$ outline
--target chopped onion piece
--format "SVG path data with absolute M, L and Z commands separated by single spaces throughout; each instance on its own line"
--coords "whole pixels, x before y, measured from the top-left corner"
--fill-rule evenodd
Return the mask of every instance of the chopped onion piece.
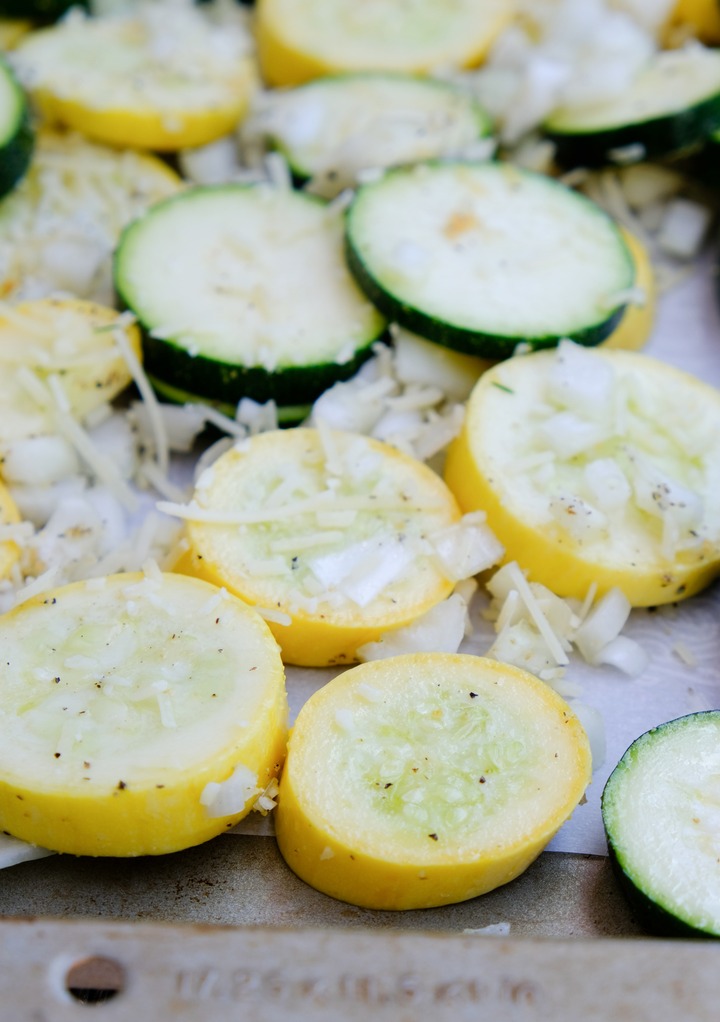
M 15 440 L 2 453 L 2 473 L 4 481 L 9 485 L 34 486 L 52 485 L 69 476 L 77 475 L 81 467 L 74 446 L 64 437 L 58 434 L 32 436 Z
M 612 458 L 602 458 L 590 462 L 585 466 L 584 473 L 585 481 L 594 502 L 601 511 L 608 512 L 620 510 L 626 506 L 632 493 L 632 489 L 628 480 L 617 461 Z
M 164 421 L 168 443 L 171 451 L 182 452 L 190 451 L 195 440 L 206 424 L 205 407 L 194 404 L 178 405 L 158 404 L 158 411 Z M 139 432 L 141 439 L 146 443 L 154 444 L 153 424 L 147 407 L 144 402 L 133 402 L 130 411 L 131 417 Z
M 607 430 L 597 423 L 587 421 L 571 411 L 562 411 L 546 419 L 541 423 L 538 431 L 541 437 L 558 457 L 568 459 L 587 451 L 607 439 Z
M 607 519 L 604 513 L 576 495 L 564 494 L 558 494 L 549 501 L 549 510 L 554 519 L 579 542 L 597 538 L 605 533 L 607 528 Z
M 515 583 L 516 574 L 512 566 L 515 562 L 511 562 L 498 569 L 486 583 L 486 587 L 492 597 L 500 603 L 503 603 L 508 597 L 511 591 L 516 588 Z
M 134 476 L 137 465 L 136 437 L 133 432 L 128 416 L 121 413 L 114 413 L 89 431 L 90 438 L 96 450 L 116 467 L 120 477 L 129 481 Z
M 226 136 L 204 146 L 181 151 L 178 156 L 179 165 L 184 177 L 198 185 L 214 185 L 231 181 L 240 170 L 237 145 L 233 136 Z
M 497 563 L 504 553 L 504 549 L 485 522 L 484 513 L 471 513 L 466 515 L 458 522 L 429 537 L 437 555 L 448 578 L 454 582 L 473 576 Z
M 32 860 L 55 854 L 49 850 L 35 846 L 10 836 L 2 834 L 0 838 L 0 868 L 7 868 L 23 862 Z
M 512 562 L 506 566 L 513 584 L 526 606 L 530 617 L 544 640 L 550 653 L 558 665 L 563 665 L 568 663 L 567 655 L 544 615 L 537 600 L 530 587 L 523 573 L 516 562 Z
M 690 260 L 695 258 L 699 253 L 712 221 L 712 212 L 708 207 L 685 198 L 677 197 L 668 204 L 657 237 L 657 244 L 664 252 L 681 259 Z
M 412 561 L 413 553 L 399 540 L 387 537 L 382 540 L 364 540 L 336 553 L 325 555 L 309 561 L 309 567 L 317 579 L 327 591 L 337 589 L 360 606 L 365 606 L 379 594 L 384 588 L 401 575 Z
M 360 659 L 366 661 L 409 653 L 426 652 L 438 652 L 453 653 L 457 652 L 466 633 L 467 617 L 467 603 L 461 594 L 455 592 L 445 600 L 431 608 L 428 612 L 408 626 L 383 634 L 377 642 L 366 643 L 356 651 Z
M 609 363 L 580 345 L 568 340 L 562 340 L 558 346 L 556 356 L 548 378 L 547 395 L 561 407 L 575 411 L 584 417 L 602 421 L 608 421 L 613 409 L 614 371 Z
M 250 798 L 260 794 L 262 790 L 258 785 L 258 779 L 248 767 L 238 763 L 229 778 L 221 782 L 208 782 L 201 793 L 200 802 L 206 807 L 208 814 L 211 818 L 233 815 L 242 811 Z
M 415 384 L 439 387 L 452 400 L 465 401 L 479 377 L 490 363 L 477 357 L 454 352 L 394 325 L 390 328 L 394 347 L 394 366 L 397 379 L 404 385 Z
M 507 626 L 496 638 L 486 655 L 503 662 L 512 664 L 539 676 L 546 670 L 555 668 L 557 664 L 549 654 L 548 647 L 536 629 L 526 620 L 522 620 Z
M 681 174 L 656 164 L 640 163 L 624 170 L 620 178 L 621 186 L 628 205 L 633 209 L 639 211 L 658 204 L 663 204 L 680 190 L 684 181 Z
M 662 519 L 672 518 L 680 528 L 690 529 L 701 524 L 703 518 L 704 504 L 701 496 L 670 477 L 649 460 L 635 452 L 631 452 L 635 468 L 634 481 L 634 495 L 637 506 L 650 514 Z
M 636 677 L 643 673 L 649 662 L 648 654 L 637 642 L 626 636 L 619 635 L 599 651 L 596 659 L 597 665 L 606 664 L 614 667 L 631 677 Z
M 569 649 L 569 637 L 572 631 L 575 617 L 572 608 L 569 603 L 556 595 L 549 588 L 537 583 L 530 583 L 530 587 L 543 614 L 565 649 Z
M 25 486 L 11 485 L 11 493 L 17 507 L 23 519 L 39 528 L 46 524 L 57 506 L 63 499 L 80 496 L 87 487 L 87 478 L 81 475 L 75 475 L 66 477 L 50 485 Z
M 618 588 L 613 588 L 607 592 L 593 608 L 575 632 L 574 642 L 584 659 L 592 665 L 598 665 L 600 652 L 613 640 L 617 638 L 628 620 L 631 609 L 630 602 Z

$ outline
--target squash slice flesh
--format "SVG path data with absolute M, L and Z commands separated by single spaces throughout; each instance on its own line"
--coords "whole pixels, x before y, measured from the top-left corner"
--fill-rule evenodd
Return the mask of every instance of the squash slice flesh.
M 158 573 L 122 575 L 76 583 L 42 594 L 13 609 L 0 620 L 0 640 L 4 649 L 0 685 L 4 739 L 0 753 L 0 821 L 3 830 L 15 837 L 52 850 L 84 855 L 132 856 L 170 852 L 206 841 L 242 819 L 279 771 L 284 754 L 287 712 L 283 670 L 276 644 L 260 617 L 239 601 L 198 580 Z
M 477 896 L 513 879 L 529 865 L 577 805 L 590 778 L 589 746 L 584 732 L 570 710 L 554 692 L 528 673 L 494 661 L 465 655 L 412 654 L 361 665 L 335 679 L 306 702 L 293 729 L 276 813 L 276 832 L 281 852 L 292 869 L 311 886 L 341 900 L 375 909 L 413 909 L 453 903 Z

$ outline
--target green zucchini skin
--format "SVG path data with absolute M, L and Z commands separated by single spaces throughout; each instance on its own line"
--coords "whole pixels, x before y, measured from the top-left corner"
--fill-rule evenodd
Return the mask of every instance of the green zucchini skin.
M 387 324 L 365 299 L 342 264 L 342 227 L 338 217 L 328 234 L 324 202 L 296 193 L 235 184 L 191 189 L 156 205 L 149 213 L 125 228 L 114 257 L 115 288 L 119 304 L 135 313 L 142 332 L 144 364 L 148 374 L 170 391 L 234 409 L 243 397 L 263 404 L 273 400 L 279 409 L 296 410 L 310 405 L 332 384 L 349 379 L 373 353 L 375 343 L 384 338 Z M 272 359 L 266 365 L 247 342 L 254 328 L 239 318 L 228 317 L 219 329 L 222 343 L 215 347 L 203 338 L 191 344 L 179 328 L 160 338 L 157 317 L 173 316 L 177 303 L 202 301 L 204 296 L 212 304 L 213 278 L 199 280 L 197 295 L 193 290 L 199 275 L 193 268 L 204 245 L 214 254 L 240 236 L 240 267 L 253 266 L 248 252 L 265 244 L 285 246 L 282 255 L 290 253 L 298 272 L 309 273 L 303 289 L 309 300 L 300 310 L 300 343 L 286 328 L 296 310 L 283 307 L 283 297 L 276 294 L 267 309 L 282 332 Z M 324 316 L 322 301 L 335 301 L 332 280 L 329 292 L 322 290 L 327 278 L 318 278 L 316 259 L 327 259 L 334 270 L 336 266 L 341 280 L 339 324 Z M 162 272 L 162 263 L 175 257 L 181 285 L 171 272 L 164 278 L 160 314 L 150 297 Z M 312 248 L 318 238 L 320 249 Z
M 565 194 L 561 201 L 563 217 L 575 211 L 584 218 L 588 213 L 610 222 L 608 217 L 590 201 L 548 178 L 517 169 L 500 161 L 431 160 L 414 166 L 390 169 L 379 181 L 360 186 L 346 213 L 345 260 L 355 281 L 370 301 L 387 319 L 424 338 L 454 350 L 488 359 L 499 360 L 510 357 L 521 343 L 534 349 L 555 347 L 563 337 L 585 346 L 597 346 L 613 332 L 626 310 L 626 304 L 618 298 L 618 304 L 606 310 L 596 309 L 572 322 L 542 322 L 536 327 L 532 320 L 517 324 L 510 315 L 506 329 L 502 321 L 484 325 L 480 316 L 468 319 L 446 300 L 430 308 L 422 288 L 397 287 L 383 263 L 387 256 L 377 257 L 367 243 L 366 204 L 376 218 L 383 202 L 391 209 L 380 189 L 409 186 L 410 199 L 402 210 L 409 223 L 413 221 L 406 209 L 417 199 L 417 216 L 422 232 L 431 218 L 424 219 L 430 200 L 421 192 L 424 180 L 434 182 L 433 202 L 439 193 L 438 182 L 442 182 L 447 196 L 454 185 L 454 175 L 468 174 L 491 187 L 501 181 L 500 194 L 495 196 L 495 208 L 506 209 L 498 204 L 512 201 L 503 196 L 504 182 L 518 180 L 536 193 L 538 188 L 546 189 L 551 200 Z M 619 293 L 632 284 L 634 271 L 627 247 L 618 234 L 617 258 L 629 268 L 626 282 L 617 284 Z M 405 237 L 394 221 L 387 229 L 386 238 Z M 523 231 L 515 226 L 514 230 L 518 252 L 523 249 Z M 433 285 L 436 289 L 442 271 L 434 269 Z M 470 286 L 485 286 L 482 277 L 476 277 Z M 518 303 L 522 303 L 522 284 L 518 284 Z M 412 241 L 418 240 L 410 230 L 406 236 Z M 435 243 L 423 237 L 420 245 Z M 381 206 L 372 207 L 379 194 Z M 372 229 L 386 231 L 384 223 Z
M 361 289 L 377 309 L 390 320 L 397 322 L 409 331 L 450 349 L 484 358 L 501 360 L 510 357 L 520 343 L 526 343 L 533 349 L 556 347 L 560 338 L 555 334 L 540 336 L 512 336 L 480 332 L 438 320 L 412 305 L 402 302 L 394 295 L 382 288 L 379 282 L 370 275 L 359 255 L 346 236 L 345 247 L 345 257 L 352 274 Z M 621 306 L 606 319 L 579 331 L 567 332 L 562 335 L 584 346 L 597 346 L 612 333 L 624 315 L 626 307 Z
M 718 935 L 697 929 L 666 910 L 646 895 L 628 876 L 619 860 L 614 846 L 608 841 L 609 858 L 613 872 L 638 923 L 648 934 L 660 937 L 679 938 L 717 939 Z
M 720 127 L 720 95 L 715 95 L 700 103 L 679 112 L 637 123 L 597 131 L 579 132 L 563 132 L 545 128 L 545 135 L 556 147 L 555 157 L 560 166 L 571 167 L 582 165 L 596 167 L 617 162 L 613 157 L 614 151 L 638 145 L 644 150 L 641 159 L 657 158 L 688 152 L 701 146 L 705 138 Z
M 341 364 L 336 363 L 280 368 L 272 372 L 258 366 L 245 366 L 217 361 L 201 355 L 190 356 L 186 350 L 168 340 L 153 338 L 147 330 L 142 329 L 144 367 L 149 376 L 162 381 L 165 393 L 171 390 L 233 410 L 244 396 L 262 404 L 272 400 L 277 404 L 279 410 L 310 406 L 327 389 L 335 383 L 349 379 L 372 354 L 377 339 L 373 338 L 366 346 L 356 350 L 353 358 Z
M 71 6 L 88 7 L 88 0 L 0 0 L 0 17 L 17 18 L 45 21 L 54 21 L 66 12 Z
M 653 728 L 643 734 L 631 744 L 609 777 L 601 797 L 601 809 L 611 866 L 621 888 L 638 922 L 648 933 L 663 937 L 709 939 L 720 939 L 720 919 L 714 927 L 692 922 L 691 912 L 663 904 L 663 890 L 653 895 L 645 888 L 647 883 L 629 860 L 637 845 L 629 847 L 627 837 L 622 831 L 622 820 L 619 820 L 615 801 L 623 796 L 623 782 L 632 772 L 645 749 L 654 742 L 662 742 L 664 735 L 682 734 L 682 730 L 705 725 L 714 726 L 720 737 L 720 710 L 709 710 L 689 714 Z M 683 846 L 678 845 L 678 856 L 682 858 Z M 678 763 L 678 774 L 682 775 L 682 763 Z M 623 854 L 623 842 L 626 846 Z
M 236 414 L 237 404 L 227 403 L 176 388 L 149 374 L 148 378 L 154 390 L 160 398 L 170 403 L 179 405 L 200 403 L 211 407 L 233 419 Z M 277 407 L 277 414 L 278 426 L 287 427 L 298 425 L 308 418 L 312 407 L 309 403 L 304 405 Z
M 15 95 L 17 110 L 13 128 L 10 133 L 0 144 L 0 198 L 8 193 L 24 175 L 28 168 L 31 160 L 34 146 L 34 131 L 31 124 L 29 108 L 25 95 L 6 62 L 0 58 L 0 76 Z
M 29 115 L 26 111 L 19 125 L 15 136 L 0 148 L 0 197 L 4 196 L 19 182 L 26 172 L 30 164 L 34 147 L 34 132 L 31 126 Z
M 422 100 L 423 94 L 431 90 L 439 96 L 446 94 L 450 103 L 458 91 L 455 87 L 442 82 L 401 72 L 383 71 L 346 71 L 322 76 L 295 87 L 289 95 L 312 97 L 314 93 L 322 95 L 332 89 L 352 89 L 354 85 L 362 86 L 363 82 L 381 85 L 387 83 L 390 88 L 387 101 L 388 110 L 393 110 L 393 94 L 395 85 L 418 89 L 418 104 Z M 288 143 L 281 138 L 271 133 L 268 141 L 286 159 L 295 187 L 301 187 L 311 180 L 316 172 L 312 167 L 306 166 L 302 159 L 302 149 Z M 476 129 L 474 140 L 490 136 L 492 132 L 492 121 L 480 104 L 468 97 L 467 111 L 472 117 Z M 408 157 L 401 162 L 417 162 L 419 158 L 425 161 L 441 157 L 441 153 L 434 156 Z

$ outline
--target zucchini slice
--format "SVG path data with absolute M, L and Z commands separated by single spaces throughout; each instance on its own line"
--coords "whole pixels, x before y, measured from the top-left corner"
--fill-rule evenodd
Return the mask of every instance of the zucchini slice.
M 276 93 L 264 122 L 270 139 L 284 154 L 295 177 L 302 180 L 319 176 L 337 184 L 337 192 L 348 183 L 353 183 L 357 172 L 365 168 L 382 168 L 456 154 L 491 131 L 489 118 L 470 95 L 444 82 L 407 75 L 379 73 L 350 73 L 324 77 L 292 90 Z
M 602 815 L 611 858 L 621 883 L 641 922 L 650 931 L 664 936 L 720 937 L 720 872 L 718 868 L 718 791 L 720 735 L 720 711 L 713 710 L 687 715 L 653 728 L 633 742 L 610 776 L 602 796 Z
M 580 195 L 550 179 L 503 164 L 449 162 L 391 170 L 380 181 L 360 187 L 347 215 L 347 261 L 360 286 L 383 313 L 414 333 L 461 351 L 496 360 L 511 355 L 520 341 L 535 347 L 553 346 L 564 336 L 592 346 L 609 335 L 623 313 L 625 292 L 634 282 L 634 263 L 619 229 L 601 209 Z
M 236 599 L 198 580 L 156 571 L 77 582 L 36 596 L 0 618 L 0 640 L 3 650 L 0 686 L 4 736 L 0 753 L 0 827 L 13 836 L 52 850 L 84 855 L 130 856 L 165 853 L 198 844 L 226 830 L 245 815 L 278 772 L 285 752 L 287 707 L 283 670 L 276 644 L 259 615 Z
M 246 40 L 229 26 L 217 27 L 191 6 L 184 6 L 173 13 L 172 25 L 163 20 L 161 29 L 150 8 L 144 15 L 97 18 L 70 18 L 31 34 L 17 46 L 14 59 L 21 81 L 26 82 L 37 109 L 49 122 L 66 125 L 97 141 L 140 149 L 171 151 L 207 144 L 231 132 L 245 114 L 255 82 L 254 66 L 244 52 Z
M 30 19 L 40 21 L 48 21 L 57 19 L 71 7 L 88 7 L 88 0 L 0 0 L 0 17 Z
M 657 52 L 638 74 L 632 87 L 613 100 L 581 107 L 565 107 L 554 112 L 545 123 L 544 130 L 556 146 L 557 161 L 565 165 L 600 165 L 618 160 L 626 163 L 636 149 L 636 161 L 660 157 L 695 146 L 720 125 L 720 51 L 695 46 L 688 49 Z
M 33 148 L 34 136 L 30 123 L 28 107 L 24 93 L 4 59 L 0 58 L 0 197 L 9 192 L 24 175 L 30 163 Z
M 506 549 L 506 560 L 519 560 L 531 579 L 547 586 L 558 595 L 583 599 L 593 584 L 600 595 L 617 586 L 633 606 L 652 606 L 689 597 L 709 584 L 720 572 L 720 392 L 689 374 L 643 355 L 622 350 L 586 349 L 565 341 L 555 352 L 539 352 L 509 360 L 484 373 L 470 398 L 462 431 L 449 448 L 445 477 L 464 511 L 483 509 L 489 525 Z
M 359 646 L 414 621 L 448 596 L 458 580 L 490 566 L 500 552 L 494 543 L 489 561 L 481 566 L 454 554 L 466 543 L 471 551 L 478 529 L 466 526 L 450 491 L 432 469 L 386 444 L 355 434 L 300 428 L 259 434 L 222 455 L 198 481 L 192 502 L 188 506 L 158 505 L 188 520 L 189 551 L 177 568 L 231 590 L 252 605 L 269 609 L 269 623 L 287 662 L 311 667 L 354 661 Z
M 309 404 L 333 382 L 351 377 L 372 352 L 372 344 L 384 333 L 385 322 L 354 284 L 342 259 L 342 216 L 337 210 L 301 193 L 262 186 L 229 185 L 194 189 L 157 206 L 125 231 L 115 257 L 115 284 L 122 301 L 135 312 L 145 329 L 145 361 L 148 372 L 167 386 L 234 406 L 245 395 L 262 403 L 273 399 L 279 407 Z
M 276 833 L 281 853 L 293 871 L 313 887 L 336 898 L 372 909 L 418 909 L 454 903 L 480 895 L 514 879 L 533 861 L 578 804 L 590 779 L 590 745 L 580 724 L 560 697 L 532 675 L 500 662 L 467 655 L 411 654 L 365 664 L 339 676 L 313 695 L 301 710 L 292 732 L 276 810 Z
M 427 73 L 441 67 L 472 67 L 482 62 L 496 37 L 513 15 L 512 4 L 505 0 L 387 0 L 380 4 L 359 4 L 352 0 L 259 0 L 256 6 L 256 37 L 262 76 L 269 85 L 283 86 L 299 84 L 323 75 L 356 70 L 382 70 Z

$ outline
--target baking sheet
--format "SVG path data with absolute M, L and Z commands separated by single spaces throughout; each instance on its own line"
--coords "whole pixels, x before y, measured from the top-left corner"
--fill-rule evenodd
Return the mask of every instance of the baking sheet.
M 567 670 L 567 679 L 581 690 L 577 700 L 598 710 L 604 723 L 606 748 L 602 762 L 597 762 L 584 804 L 577 807 L 573 815 L 548 846 L 549 851 L 596 855 L 608 854 L 600 814 L 600 798 L 606 778 L 631 742 L 648 729 L 683 714 L 720 707 L 720 588 L 718 582 L 707 591 L 687 601 L 653 610 L 634 611 L 624 633 L 640 642 L 649 655 L 649 665 L 640 677 L 631 679 L 613 668 L 593 668 L 574 655 Z M 660 298 L 655 328 L 646 353 L 686 370 L 716 386 L 720 386 L 720 309 L 717 296 L 716 252 L 714 245 L 686 278 Z M 337 675 L 336 669 L 286 668 L 291 721 L 313 692 Z M 482 619 L 483 594 L 479 594 L 473 606 L 474 635 L 462 646 L 462 651 L 484 655 L 494 639 L 493 627 Z M 0 835 L 0 866 L 11 866 L 46 853 Z M 233 834 L 273 837 L 272 817 L 253 813 L 234 828 Z
M 511 940 L 408 933 L 364 934 L 360 932 L 268 930 L 226 930 L 214 927 L 185 927 L 181 935 L 175 927 L 145 924 L 28 921 L 0 924 L 0 941 L 8 937 L 7 967 L 0 978 L 0 997 L 5 1008 L 17 1022 L 69 1022 L 87 1014 L 127 1022 L 147 1017 L 202 1022 L 215 1017 L 262 1022 L 365 1022 L 369 1017 L 378 1022 L 475 1022 L 482 1018 L 498 1022 L 601 1022 L 605 1020 L 715 1022 L 720 988 L 715 946 L 641 941 L 624 944 L 621 955 L 616 942 Z M 75 1002 L 67 985 L 109 989 L 118 996 L 94 1006 Z

